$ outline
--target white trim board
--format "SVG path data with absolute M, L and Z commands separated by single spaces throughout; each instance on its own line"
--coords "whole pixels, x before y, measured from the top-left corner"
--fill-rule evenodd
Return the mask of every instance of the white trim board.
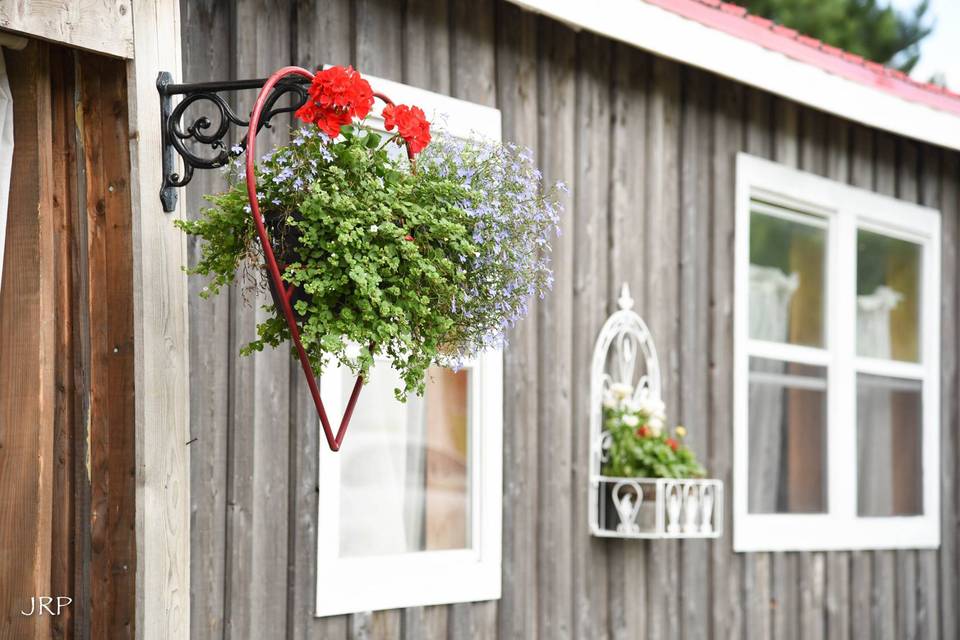
M 577 28 L 583 28 L 674 60 L 700 68 L 832 114 L 903 136 L 960 151 L 960 117 L 923 105 L 830 73 L 818 67 L 795 60 L 785 55 L 639 0 L 508 0 L 518 6 L 556 19 Z

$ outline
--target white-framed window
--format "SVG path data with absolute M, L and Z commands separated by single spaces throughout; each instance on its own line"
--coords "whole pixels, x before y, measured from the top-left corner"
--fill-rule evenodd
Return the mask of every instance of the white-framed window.
M 497 599 L 501 594 L 502 434 L 502 353 L 492 350 L 454 371 L 434 366 L 428 374 L 426 394 L 400 403 L 394 397 L 394 389 L 403 385 L 387 360 L 377 360 L 363 389 L 340 453 L 321 447 L 319 466 L 316 615 L 321 616 L 415 606 Z M 457 136 L 501 139 L 500 111 L 392 82 L 368 77 L 374 89 L 396 102 L 421 106 L 435 127 Z M 340 417 L 353 385 L 353 376 L 343 368 L 332 368 L 321 377 L 321 394 L 331 416 Z
M 737 159 L 735 276 L 734 451 L 734 548 L 738 551 L 907 548 L 935 548 L 940 542 L 939 484 L 940 212 L 740 154 Z

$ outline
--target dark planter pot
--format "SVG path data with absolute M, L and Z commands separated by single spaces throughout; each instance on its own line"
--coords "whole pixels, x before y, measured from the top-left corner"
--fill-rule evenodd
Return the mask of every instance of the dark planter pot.
M 639 527 L 641 534 L 653 531 L 656 526 L 656 484 L 642 484 L 643 500 L 635 518 L 631 521 Z M 604 516 L 603 520 L 604 528 L 614 532 L 618 531 L 618 527 L 622 522 L 613 499 L 613 491 L 616 483 L 604 483 L 602 487 L 604 506 Z M 620 493 L 625 494 L 632 489 L 626 488 Z
M 271 243 L 274 254 L 282 273 L 287 264 L 300 261 L 299 244 L 299 230 L 285 223 L 287 218 L 301 219 L 299 212 L 271 213 L 264 215 L 264 221 Z M 279 295 L 272 278 L 267 278 L 269 288 L 277 315 L 282 318 L 282 307 Z M 298 323 L 302 322 L 304 316 L 296 311 L 296 302 L 308 299 L 298 287 L 291 296 L 290 303 Z

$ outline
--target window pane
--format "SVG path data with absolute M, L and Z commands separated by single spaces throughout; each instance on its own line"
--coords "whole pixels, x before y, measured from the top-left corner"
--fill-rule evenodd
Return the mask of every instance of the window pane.
M 749 393 L 749 493 L 748 508 L 751 513 L 817 513 L 827 511 L 827 453 L 826 430 L 827 413 L 826 368 L 751 357 Z
M 826 229 L 816 225 L 820 219 L 791 212 L 789 220 L 754 210 L 751 214 L 750 243 L 750 337 L 756 339 L 819 347 L 824 346 L 825 287 L 824 282 Z M 769 206 L 754 202 L 754 206 L 770 210 Z M 803 219 L 809 219 L 812 224 L 804 224 Z
M 469 368 L 457 372 L 437 367 L 430 369 L 424 398 L 410 397 L 405 405 L 395 400 L 392 389 L 402 386 L 398 374 L 385 363 L 378 362 L 372 370 L 350 424 L 350 446 L 341 450 L 341 509 L 340 542 L 342 556 L 393 554 L 426 550 L 467 548 L 469 544 L 470 499 L 468 454 L 469 414 Z M 344 402 L 352 386 L 344 384 Z
M 858 513 L 862 516 L 916 515 L 922 513 L 922 383 L 918 381 L 858 374 Z
M 922 247 L 916 244 L 860 229 L 858 234 L 857 278 L 858 308 L 858 355 L 869 357 L 919 362 L 919 300 Z

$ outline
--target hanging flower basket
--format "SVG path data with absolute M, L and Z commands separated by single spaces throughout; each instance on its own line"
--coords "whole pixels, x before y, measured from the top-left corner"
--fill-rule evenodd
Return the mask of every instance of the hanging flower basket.
M 403 383 L 395 392 L 399 399 L 424 390 L 426 370 L 433 364 L 452 365 L 502 343 L 505 332 L 526 314 L 528 300 L 551 287 L 549 238 L 558 231 L 559 210 L 554 188 L 546 189 L 529 151 L 513 145 L 481 140 L 461 140 L 432 130 L 421 108 L 391 103 L 352 68 L 332 67 L 314 74 L 295 66 L 278 70 L 263 87 L 252 114 L 244 162 L 239 158 L 230 166 L 231 188 L 207 199 L 212 203 L 197 220 L 177 222 L 184 231 L 203 240 L 200 259 L 189 271 L 211 279 L 206 296 L 239 279 L 244 288 L 270 290 L 274 312 L 257 325 L 258 338 L 243 349 L 244 354 L 291 342 L 305 372 L 330 447 L 338 449 L 363 381 L 376 356 L 388 357 Z M 255 138 L 266 97 L 280 79 L 292 73 L 311 78 L 308 99 L 295 115 L 308 124 L 292 132 L 290 144 L 275 147 L 255 163 Z M 358 375 L 345 415 L 335 435 L 328 423 L 315 379 L 334 360 Z M 377 101 L 381 104 L 386 133 L 369 126 L 366 119 Z

